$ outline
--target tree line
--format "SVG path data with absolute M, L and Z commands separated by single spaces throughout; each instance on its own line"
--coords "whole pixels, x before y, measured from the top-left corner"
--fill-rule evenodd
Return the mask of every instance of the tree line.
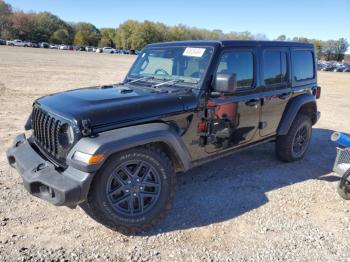
M 102 47 L 107 46 L 115 48 L 133 50 L 140 50 L 148 43 L 169 41 L 188 40 L 268 40 L 265 34 L 253 34 L 247 31 L 225 33 L 221 30 L 211 30 L 201 29 L 180 24 L 173 26 L 168 26 L 163 23 L 148 21 L 141 22 L 130 20 L 123 23 L 117 28 L 99 28 L 88 22 L 71 23 L 64 21 L 59 17 L 48 12 L 26 12 L 13 10 L 12 6 L 2 0 L 0 0 L 0 38 L 7 39 L 19 39 L 29 41 L 44 42 L 82 46 L 97 46 Z M 331 40 L 325 41 L 300 37 L 288 38 L 284 35 L 280 35 L 276 40 L 286 41 L 287 40 L 307 42 L 314 44 L 318 59 L 342 61 L 349 45 L 346 39 Z

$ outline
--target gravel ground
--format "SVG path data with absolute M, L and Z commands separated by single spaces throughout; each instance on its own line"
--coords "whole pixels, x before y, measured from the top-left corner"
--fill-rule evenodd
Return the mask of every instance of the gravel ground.
M 79 208 L 73 210 L 63 207 L 58 208 L 27 194 L 17 173 L 9 168 L 5 160 L 5 151 L 16 134 L 23 131 L 23 125 L 30 111 L 32 101 L 36 98 L 49 93 L 80 87 L 118 82 L 124 75 L 135 57 L 63 51 L 4 47 L 0 46 L 0 201 L 0 261 L 149 261 L 350 261 L 350 252 L 347 245 L 350 235 L 350 202 L 341 199 L 336 192 L 336 185 L 339 179 L 331 170 L 335 155 L 335 145 L 328 140 L 333 130 L 350 132 L 350 105 L 350 73 L 319 73 L 319 83 L 323 88 L 319 108 L 322 113 L 321 121 L 315 126 L 311 147 L 305 159 L 296 163 L 287 164 L 276 161 L 273 144 L 266 144 L 196 168 L 184 174 L 179 175 L 177 193 L 173 208 L 168 217 L 152 230 L 137 236 L 128 237 L 103 227 L 92 220 Z

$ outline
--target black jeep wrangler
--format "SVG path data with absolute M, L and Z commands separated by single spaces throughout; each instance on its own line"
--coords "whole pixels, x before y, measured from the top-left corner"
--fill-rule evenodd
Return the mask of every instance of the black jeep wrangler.
M 187 41 L 181 42 L 162 43 L 147 45 L 139 55 L 123 82 L 118 84 L 78 89 L 42 97 L 35 101 L 32 112 L 25 126 L 25 130 L 31 130 L 31 136 L 26 138 L 24 134 L 19 135 L 7 153 L 8 161 L 22 176 L 25 188 L 33 195 L 46 200 L 57 206 L 76 207 L 79 203 L 92 218 L 105 225 L 123 232 L 138 232 L 154 225 L 170 210 L 175 192 L 176 173 L 186 171 L 195 166 L 250 146 L 275 141 L 277 157 L 286 162 L 302 159 L 309 146 L 312 130 L 319 117 L 316 100 L 320 95 L 320 89 L 317 85 L 315 57 L 313 45 L 306 43 L 262 41 Z

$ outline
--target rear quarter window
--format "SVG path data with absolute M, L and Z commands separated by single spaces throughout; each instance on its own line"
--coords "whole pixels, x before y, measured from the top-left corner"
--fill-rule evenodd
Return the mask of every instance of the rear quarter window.
M 315 76 L 314 59 L 313 52 L 309 50 L 295 50 L 292 54 L 293 72 L 293 76 L 295 81 L 303 81 L 313 79 L 315 78 Z

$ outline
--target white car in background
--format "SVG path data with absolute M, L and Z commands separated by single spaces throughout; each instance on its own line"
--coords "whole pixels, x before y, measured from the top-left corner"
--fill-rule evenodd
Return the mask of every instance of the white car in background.
M 31 46 L 30 45 L 30 44 L 31 43 L 27 42 L 17 39 L 16 39 L 12 41 L 7 41 L 7 45 L 12 46 L 27 47 Z
M 59 49 L 62 50 L 69 50 L 69 47 L 66 45 L 63 44 L 59 46 Z
M 116 50 L 110 47 L 102 47 L 104 48 L 100 48 L 95 51 L 98 53 L 108 53 L 112 54 L 116 53 Z
M 59 49 L 59 46 L 55 44 L 51 44 L 50 47 L 50 49 Z

